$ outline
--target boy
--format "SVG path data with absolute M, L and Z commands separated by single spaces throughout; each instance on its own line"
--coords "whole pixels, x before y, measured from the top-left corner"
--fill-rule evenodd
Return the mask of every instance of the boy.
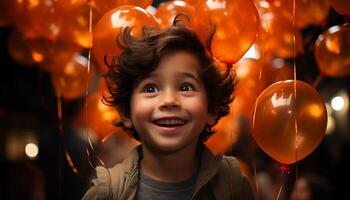
M 228 114 L 234 86 L 234 77 L 229 73 L 222 75 L 215 68 L 212 59 L 198 39 L 195 33 L 176 24 L 163 31 L 156 30 L 151 28 L 145 28 L 141 39 L 131 37 L 131 28 L 126 28 L 121 36 L 117 39 L 123 51 L 116 65 L 111 66 L 106 78 L 110 95 L 104 99 L 109 105 L 116 106 L 122 117 L 120 125 L 141 143 L 126 160 L 110 169 L 97 167 L 97 178 L 93 181 L 95 185 L 86 193 L 83 199 L 116 199 L 120 200 L 143 199 L 174 199 L 178 200 L 201 199 L 254 199 L 254 194 L 247 178 L 241 174 L 238 162 L 235 158 L 220 155 L 214 156 L 202 143 L 213 133 L 212 128 L 221 117 Z

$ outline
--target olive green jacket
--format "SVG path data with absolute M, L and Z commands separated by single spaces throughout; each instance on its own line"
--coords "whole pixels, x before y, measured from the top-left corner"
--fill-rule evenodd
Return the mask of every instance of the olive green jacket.
M 253 191 L 247 177 L 243 176 L 240 170 L 238 160 L 233 157 L 219 155 L 215 156 L 204 145 L 200 145 L 201 164 L 199 170 L 194 192 L 192 198 L 194 200 L 251 200 L 255 199 Z M 97 178 L 92 181 L 94 185 L 87 191 L 82 200 L 133 200 L 135 199 L 139 178 L 139 160 L 141 152 L 140 146 L 134 149 L 129 157 L 120 164 L 115 165 L 113 168 L 107 169 L 103 167 L 96 167 Z

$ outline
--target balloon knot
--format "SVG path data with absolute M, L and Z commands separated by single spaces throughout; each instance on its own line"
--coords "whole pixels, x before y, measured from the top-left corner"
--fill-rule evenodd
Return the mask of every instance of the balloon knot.
M 279 170 L 285 173 L 289 174 L 290 173 L 290 169 L 288 165 L 280 165 L 279 168 Z

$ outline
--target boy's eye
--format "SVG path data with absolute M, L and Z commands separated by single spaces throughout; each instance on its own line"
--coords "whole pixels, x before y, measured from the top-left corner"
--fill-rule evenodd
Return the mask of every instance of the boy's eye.
M 157 92 L 160 90 L 154 85 L 147 85 L 144 90 L 144 92 L 148 93 L 152 93 Z
M 192 84 L 188 83 L 184 83 L 183 85 L 182 83 L 179 89 L 179 91 L 193 91 L 194 90 L 194 86 Z

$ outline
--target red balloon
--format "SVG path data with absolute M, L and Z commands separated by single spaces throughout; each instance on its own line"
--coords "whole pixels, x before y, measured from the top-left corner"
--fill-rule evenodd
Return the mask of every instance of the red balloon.
M 121 51 L 118 47 L 116 42 L 116 38 L 118 34 L 124 27 L 130 26 L 134 27 L 132 31 L 132 35 L 136 37 L 141 35 L 141 31 L 144 26 L 151 26 L 159 28 L 159 25 L 156 19 L 150 14 L 142 8 L 128 5 L 124 5 L 126 6 L 121 6 L 110 11 L 105 14 L 96 25 L 93 35 L 93 45 L 92 52 L 97 60 L 99 65 L 99 71 L 104 72 L 108 71 L 105 65 L 104 60 L 105 55 L 109 57 L 114 56 L 120 56 Z
M 206 0 L 198 3 L 195 10 L 196 33 L 200 36 L 201 40 L 204 42 L 212 29 L 211 25 L 215 25 L 216 31 L 211 44 L 211 49 L 214 57 L 221 62 L 232 64 L 237 62 L 245 53 L 255 41 L 259 25 L 259 16 L 256 8 L 252 0 L 237 0 L 233 1 L 229 0 Z
M 350 27 L 349 23 L 344 25 L 336 26 L 331 27 L 326 31 L 321 34 L 318 38 L 315 45 L 315 56 L 318 66 L 318 67 L 323 75 L 333 77 L 340 77 L 350 75 L 350 60 L 349 62 L 350 54 Z
M 321 97 L 313 87 L 304 82 L 288 80 L 275 83 L 270 86 L 261 93 L 256 102 L 256 106 L 253 121 L 253 137 L 261 149 L 277 161 L 284 164 L 292 164 L 304 158 L 312 152 L 319 145 L 323 138 L 325 133 L 327 121 L 327 115 L 325 105 Z

